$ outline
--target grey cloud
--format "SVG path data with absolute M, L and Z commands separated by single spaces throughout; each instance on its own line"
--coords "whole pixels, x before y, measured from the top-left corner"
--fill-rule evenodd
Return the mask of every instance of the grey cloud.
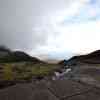
M 68 5 L 71 0 L 0 0 L 0 45 L 5 45 L 13 49 L 22 49 L 24 50 L 33 49 L 38 46 L 40 45 L 44 45 L 46 42 L 48 38 L 48 35 L 53 33 L 54 34 L 52 31 L 50 33 L 50 26 L 51 28 L 53 27 L 49 25 L 48 19 L 45 20 L 46 16 L 56 12 L 57 11 L 65 9 Z

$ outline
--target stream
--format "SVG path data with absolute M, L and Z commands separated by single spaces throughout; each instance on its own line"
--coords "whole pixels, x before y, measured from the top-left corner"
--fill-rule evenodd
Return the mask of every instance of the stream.
M 61 72 L 56 72 L 58 71 L 54 72 L 54 77 L 53 75 L 52 80 L 55 80 L 67 78 L 67 75 L 73 70 L 68 66 L 67 65 L 64 69 L 63 68 Z

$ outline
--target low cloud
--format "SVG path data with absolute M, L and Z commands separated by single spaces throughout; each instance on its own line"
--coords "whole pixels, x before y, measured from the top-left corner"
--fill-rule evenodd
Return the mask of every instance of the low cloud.
M 75 1 L 79 1 L 77 0 L 8 0 L 1 0 L 0 3 L 0 45 L 5 45 L 13 49 L 25 49 L 23 50 L 33 49 L 37 47 L 37 46 L 44 45 L 48 41 L 48 37 L 57 33 L 58 33 L 56 26 L 57 22 L 61 16 L 62 16 L 62 12 L 67 10 L 66 9 Z M 58 20 L 56 20 L 57 18 Z

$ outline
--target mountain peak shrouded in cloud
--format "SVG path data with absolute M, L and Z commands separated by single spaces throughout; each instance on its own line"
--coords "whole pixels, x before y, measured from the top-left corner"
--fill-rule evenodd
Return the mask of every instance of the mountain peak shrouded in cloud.
M 51 57 L 56 58 L 65 58 L 70 51 L 70 54 L 85 53 L 98 49 L 100 49 L 100 47 L 98 44 L 100 41 L 99 37 L 100 27 L 99 29 L 100 23 L 100 17 L 99 19 L 100 11 L 100 6 L 99 8 L 100 1 L 98 0 L 8 0 L 2 0 L 4 1 L 0 1 L 0 45 L 4 45 L 12 49 L 21 50 L 23 50 L 31 54 L 36 55 L 48 55 Z

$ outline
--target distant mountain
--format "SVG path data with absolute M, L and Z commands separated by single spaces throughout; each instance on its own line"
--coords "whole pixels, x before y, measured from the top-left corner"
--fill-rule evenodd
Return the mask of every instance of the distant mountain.
M 63 59 L 65 60 L 63 60 L 58 63 L 59 65 L 66 66 L 67 64 L 67 60 Z
M 4 46 L 0 46 L 0 59 L 3 58 L 11 53 L 12 51 Z
M 78 63 L 82 63 L 95 64 L 100 64 L 100 50 L 96 50 L 98 51 L 95 51 L 86 55 L 73 56 L 73 57 L 68 60 L 63 60 L 59 62 L 59 64 L 70 65 L 77 65 Z
M 8 62 L 17 62 L 28 61 L 36 63 L 44 63 L 42 61 L 36 58 L 31 56 L 24 52 L 20 51 L 12 51 L 2 46 L 0 48 L 0 61 L 1 63 Z

